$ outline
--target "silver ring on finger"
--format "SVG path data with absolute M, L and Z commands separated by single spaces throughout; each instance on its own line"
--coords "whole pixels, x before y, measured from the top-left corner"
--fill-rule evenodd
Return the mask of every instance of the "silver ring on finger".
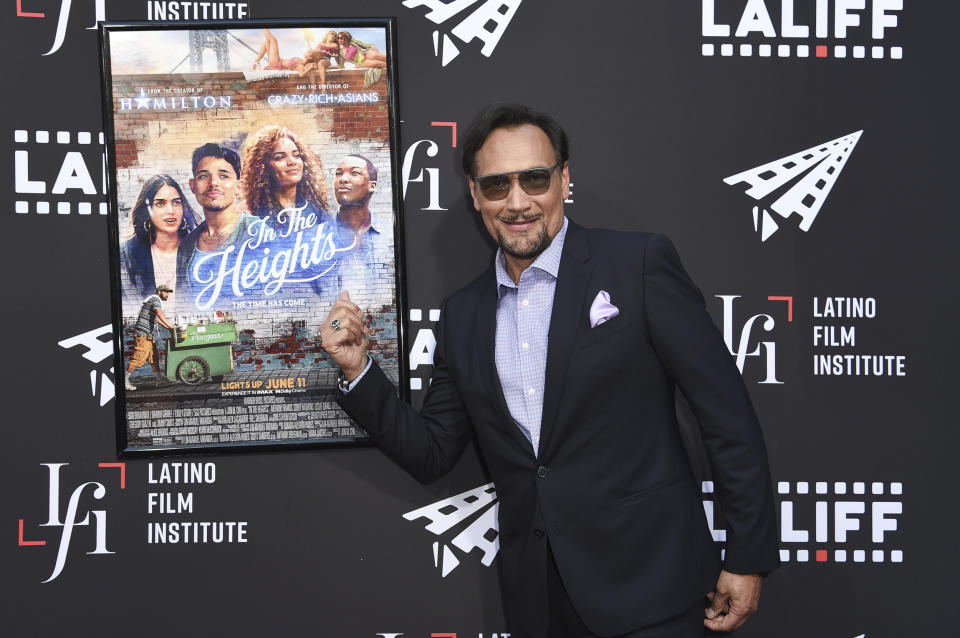
M 340 319 L 336 318 L 332 320 L 331 320 L 330 324 L 334 331 L 339 331 L 341 328 L 341 323 Z

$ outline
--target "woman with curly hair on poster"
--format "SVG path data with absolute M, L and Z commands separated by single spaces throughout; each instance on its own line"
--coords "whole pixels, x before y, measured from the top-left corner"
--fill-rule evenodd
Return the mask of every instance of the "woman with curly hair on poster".
M 317 217 L 317 224 L 329 219 L 328 189 L 320 160 L 308 146 L 299 140 L 297 135 L 285 127 L 274 125 L 268 125 L 249 135 L 245 141 L 242 156 L 242 179 L 247 210 L 253 215 L 271 218 L 270 223 L 278 228 L 289 221 L 293 209 L 300 209 L 302 217 L 314 213 Z

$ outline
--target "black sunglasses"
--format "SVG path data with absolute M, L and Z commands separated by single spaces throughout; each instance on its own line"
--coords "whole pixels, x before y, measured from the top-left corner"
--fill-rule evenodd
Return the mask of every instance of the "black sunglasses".
M 560 166 L 560 162 L 548 168 L 536 168 L 505 173 L 488 175 L 475 178 L 475 182 L 479 190 L 487 200 L 497 201 L 506 198 L 510 190 L 514 175 L 523 192 L 531 196 L 544 194 L 549 188 L 553 171 Z

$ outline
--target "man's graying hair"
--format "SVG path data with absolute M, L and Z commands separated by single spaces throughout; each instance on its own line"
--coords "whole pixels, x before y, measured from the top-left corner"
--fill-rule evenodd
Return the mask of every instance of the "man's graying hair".
M 556 161 L 562 166 L 569 160 L 569 144 L 567 135 L 563 128 L 551 115 L 533 110 L 526 106 L 518 104 L 501 104 L 488 107 L 483 111 L 468 131 L 462 149 L 462 168 L 465 174 L 471 177 L 475 177 L 476 154 L 493 131 L 500 128 L 513 128 L 526 124 L 537 126 L 547 135 L 554 150 Z

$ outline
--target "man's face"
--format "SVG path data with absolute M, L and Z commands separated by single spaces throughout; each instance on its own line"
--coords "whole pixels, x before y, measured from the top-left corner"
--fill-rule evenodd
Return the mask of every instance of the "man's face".
M 505 253 L 519 259 L 531 260 L 544 251 L 563 226 L 563 200 L 569 196 L 569 166 L 565 165 L 552 171 L 549 188 L 544 194 L 530 196 L 523 191 L 516 179 L 512 180 L 509 192 L 503 200 L 486 199 L 471 176 L 469 182 L 474 205 L 481 214 L 487 229 Z M 537 126 L 525 124 L 518 127 L 496 129 L 489 135 L 477 154 L 475 162 L 476 177 L 554 166 L 557 162 L 553 148 L 546 134 Z
M 296 144 L 289 138 L 283 137 L 273 146 L 268 157 L 268 163 L 273 180 L 277 187 L 282 189 L 294 186 L 301 181 L 303 174 L 303 162 Z
M 170 294 L 171 293 L 165 290 L 161 290 L 158 294 L 161 299 L 161 300 L 166 301 L 168 298 Z
M 375 190 L 376 182 L 371 180 L 365 161 L 360 158 L 349 156 L 341 161 L 335 170 L 334 185 L 334 196 L 341 207 L 359 206 L 365 204 Z
M 189 183 L 191 189 L 201 207 L 208 212 L 219 212 L 235 204 L 238 177 L 232 165 L 224 158 L 209 156 L 201 159 L 198 163 L 193 178 Z

